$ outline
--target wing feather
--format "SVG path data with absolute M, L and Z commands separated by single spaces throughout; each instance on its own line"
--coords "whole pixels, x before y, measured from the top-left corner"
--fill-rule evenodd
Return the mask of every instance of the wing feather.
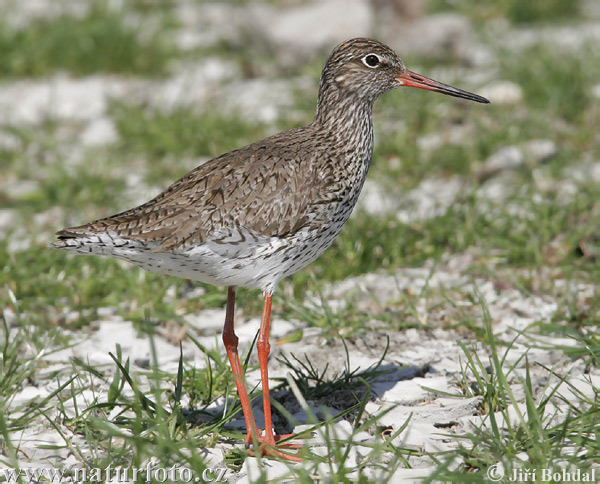
M 184 249 L 202 242 L 223 228 L 242 227 L 264 236 L 285 237 L 302 229 L 316 220 L 327 216 L 327 206 L 334 201 L 335 196 L 326 190 L 329 172 L 327 160 L 319 158 L 319 153 L 327 153 L 326 149 L 321 151 L 304 127 L 272 137 L 213 159 L 191 171 L 149 202 L 127 211 L 84 225 L 61 230 L 57 235 L 62 238 L 112 231 L 124 238 L 157 243 L 152 250 L 160 252 Z M 312 153 L 309 159 L 299 157 L 299 153 Z

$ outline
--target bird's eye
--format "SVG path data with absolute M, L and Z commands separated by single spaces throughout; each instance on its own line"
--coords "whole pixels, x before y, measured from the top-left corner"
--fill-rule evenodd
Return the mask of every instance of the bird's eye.
M 377 55 L 373 54 L 369 54 L 362 58 L 363 63 L 368 67 L 373 68 L 377 67 L 380 63 L 380 59 Z

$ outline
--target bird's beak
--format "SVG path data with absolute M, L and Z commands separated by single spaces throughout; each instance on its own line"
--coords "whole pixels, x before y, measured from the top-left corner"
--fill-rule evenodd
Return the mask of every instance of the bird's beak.
M 407 70 L 406 72 L 396 78 L 400 86 L 414 87 L 439 92 L 448 95 L 483 103 L 491 103 L 488 99 L 470 92 L 466 91 L 441 83 L 429 78 Z

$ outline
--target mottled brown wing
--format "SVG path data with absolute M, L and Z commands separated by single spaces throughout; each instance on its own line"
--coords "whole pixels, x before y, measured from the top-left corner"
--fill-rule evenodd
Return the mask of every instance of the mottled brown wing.
M 299 146 L 312 141 L 303 137 L 299 128 L 292 138 L 280 139 L 283 133 L 213 159 L 190 172 L 149 202 L 138 207 L 86 225 L 64 230 L 58 233 L 59 237 L 71 237 L 76 234 L 112 231 L 123 237 L 144 242 L 158 242 L 153 251 L 169 251 L 188 247 L 201 242 L 211 233 L 225 227 L 244 227 L 265 236 L 283 237 L 298 230 L 319 215 L 320 210 L 314 211 L 309 208 L 310 204 L 319 200 L 321 174 L 317 172 L 314 159 L 298 160 L 298 152 L 317 153 L 313 150 L 305 151 Z
M 192 246 L 201 242 L 219 229 L 229 227 L 243 227 L 262 235 L 276 237 L 283 237 L 298 230 L 310 220 L 308 207 L 315 187 L 305 179 L 307 175 L 298 160 L 290 160 L 277 156 L 263 156 L 259 153 L 253 153 L 247 162 L 223 166 L 216 178 L 210 175 L 207 188 L 192 195 L 192 201 L 177 217 L 176 228 L 153 250 L 160 251 L 168 251 Z M 301 184 L 305 189 L 298 189 Z

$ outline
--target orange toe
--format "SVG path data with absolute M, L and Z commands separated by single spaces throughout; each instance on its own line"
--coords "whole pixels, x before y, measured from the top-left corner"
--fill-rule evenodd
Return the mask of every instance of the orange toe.
M 303 445 L 284 442 L 277 443 L 282 440 L 293 436 L 296 434 L 288 434 L 284 435 L 257 436 L 259 447 L 260 456 L 278 457 L 293 462 L 303 462 L 302 458 L 296 455 L 280 451 L 278 448 L 294 449 L 301 449 Z M 250 433 L 246 437 L 246 443 L 247 447 L 252 447 L 252 439 Z M 249 453 L 253 456 L 254 450 L 249 448 Z

